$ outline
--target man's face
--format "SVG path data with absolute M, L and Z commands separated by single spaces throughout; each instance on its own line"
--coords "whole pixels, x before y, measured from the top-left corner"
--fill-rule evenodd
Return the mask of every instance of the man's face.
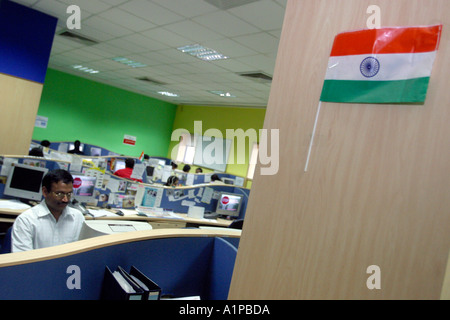
M 71 199 L 69 195 L 73 192 L 73 184 L 71 183 L 66 184 L 62 180 L 56 183 L 52 183 L 51 190 L 47 190 L 45 186 L 42 188 L 44 197 L 47 205 L 50 211 L 62 212 L 66 206 L 67 206 Z

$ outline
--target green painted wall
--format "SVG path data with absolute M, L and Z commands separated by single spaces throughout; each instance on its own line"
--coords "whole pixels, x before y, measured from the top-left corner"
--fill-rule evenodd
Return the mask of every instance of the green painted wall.
M 83 142 L 103 147 L 120 154 L 138 157 L 142 151 L 152 156 L 160 156 L 164 157 L 167 155 L 177 106 L 173 104 L 103 84 L 95 82 L 54 70 L 48 69 L 37 115 L 48 117 L 48 123 L 47 128 L 34 128 L 33 139 L 40 140 L 47 139 L 51 141 L 73 141 L 77 139 Z M 135 147 L 123 144 L 124 134 L 137 137 Z
M 202 135 L 207 129 L 214 128 L 220 130 L 224 138 L 226 138 L 226 129 L 237 129 L 241 128 L 244 132 L 249 129 L 253 129 L 257 132 L 263 128 L 266 110 L 261 108 L 227 107 L 186 106 L 178 106 L 175 119 L 173 126 L 173 130 L 180 128 L 185 129 L 194 134 L 194 121 L 202 121 Z M 246 177 L 248 168 L 249 147 L 254 141 L 246 137 L 245 158 L 245 164 L 237 164 L 237 139 L 234 139 L 234 164 L 228 164 L 226 171 L 228 173 Z M 173 148 L 177 147 L 179 141 L 171 141 L 167 157 L 170 157 Z

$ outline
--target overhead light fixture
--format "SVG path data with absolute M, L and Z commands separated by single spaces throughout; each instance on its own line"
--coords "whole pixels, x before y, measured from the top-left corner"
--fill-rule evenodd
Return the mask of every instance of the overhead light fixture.
M 216 51 L 216 50 L 204 47 L 198 44 L 193 44 L 195 45 L 188 45 L 176 48 L 180 51 L 191 55 L 205 61 L 211 61 L 218 60 L 227 59 L 228 57 Z
M 134 68 L 139 67 L 144 67 L 148 65 L 138 62 L 122 57 L 114 57 L 116 58 L 112 58 L 112 60 Z
M 223 97 L 227 97 L 232 98 L 237 97 L 229 92 L 223 91 L 207 91 L 213 94 L 219 95 L 219 96 Z
M 72 68 L 82 72 L 94 74 L 99 73 L 99 71 L 85 66 L 79 65 L 72 65 Z
M 177 94 L 165 91 L 159 91 L 158 94 L 164 95 L 170 97 L 178 97 L 179 95 Z

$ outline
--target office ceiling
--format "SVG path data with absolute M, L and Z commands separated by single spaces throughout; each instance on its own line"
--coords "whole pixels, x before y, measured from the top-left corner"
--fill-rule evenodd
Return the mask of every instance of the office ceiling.
M 235 106 L 266 107 L 272 82 L 266 78 L 273 75 L 279 39 L 287 0 L 15 0 L 13 1 L 59 18 L 49 63 L 51 68 L 176 104 L 219 106 Z M 224 60 L 206 61 L 182 52 L 176 48 L 199 43 L 228 57 Z M 74 24 L 73 11 L 66 12 L 70 5 L 77 5 L 81 11 L 80 29 L 67 29 L 67 21 Z M 67 31 L 93 41 L 83 41 L 62 35 Z M 88 73 L 72 68 L 76 65 L 86 67 L 99 73 Z M 129 65 L 112 60 L 119 57 L 126 58 Z M 169 92 L 179 96 L 173 97 L 159 94 L 158 92 Z M 146 66 L 130 67 L 131 63 L 139 63 Z M 242 76 L 243 73 L 257 74 L 252 76 Z M 220 92 L 215 94 L 210 91 Z

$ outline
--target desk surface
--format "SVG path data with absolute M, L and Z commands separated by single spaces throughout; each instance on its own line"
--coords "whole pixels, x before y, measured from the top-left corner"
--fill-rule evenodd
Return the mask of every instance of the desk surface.
M 136 221 L 159 222 L 171 222 L 169 221 L 177 222 L 181 222 L 198 225 L 205 225 L 221 227 L 227 227 L 233 222 L 225 219 L 198 219 L 189 217 L 185 214 L 178 213 L 175 215 L 179 216 L 179 219 L 175 218 L 171 218 L 154 216 L 148 217 L 136 215 L 114 216 L 108 216 L 100 217 L 92 218 L 94 217 L 85 216 L 85 219 L 88 220 L 94 219 L 95 220 L 129 220 Z
M 162 217 L 154 216 L 148 217 L 136 215 L 126 215 L 122 216 L 116 215 L 112 216 L 98 217 L 94 218 L 89 216 L 85 216 L 85 220 L 96 219 L 109 219 L 126 220 L 156 222 L 183 222 L 191 224 L 200 225 L 205 225 L 223 227 L 228 227 L 232 222 L 231 220 L 221 219 L 197 219 L 188 217 L 187 214 L 175 213 L 175 215 L 179 217 L 179 219 L 175 218 Z M 24 211 L 27 209 L 18 209 L 0 208 L 0 214 L 10 216 L 11 218 L 15 218 Z

